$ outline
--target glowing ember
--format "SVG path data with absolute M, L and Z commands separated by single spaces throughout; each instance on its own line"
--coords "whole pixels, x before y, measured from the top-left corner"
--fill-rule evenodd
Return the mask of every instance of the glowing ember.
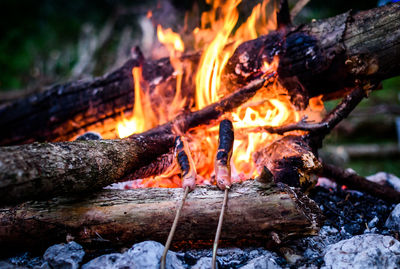
M 227 91 L 221 81 L 221 75 L 228 60 L 232 55 L 238 45 L 276 28 L 275 10 L 266 11 L 272 6 L 266 0 L 255 6 L 247 21 L 238 27 L 239 14 L 236 8 L 241 1 L 235 0 L 229 0 L 225 2 L 218 0 L 208 0 L 207 3 L 211 5 L 211 10 L 203 13 L 201 17 L 201 26 L 193 30 L 194 43 L 194 49 L 203 51 L 195 78 L 196 90 L 193 109 L 199 110 L 210 104 L 219 100 Z M 313 119 L 317 119 L 323 107 L 322 101 L 317 98 L 312 99 L 307 111 L 297 112 L 290 102 L 285 89 L 276 81 L 273 86 L 261 91 L 244 105 L 226 116 L 234 122 L 235 134 L 234 151 L 232 159 L 233 181 L 240 181 L 253 176 L 257 174 L 252 156 L 255 151 L 264 147 L 281 136 L 275 134 L 271 135 L 265 132 L 248 132 L 252 128 L 266 125 L 275 126 L 283 125 L 299 121 L 303 115 L 309 115 Z M 159 41 L 166 47 L 170 54 L 170 61 L 175 70 L 176 84 L 175 95 L 171 103 L 164 103 L 163 105 L 151 106 L 148 90 L 142 90 L 140 68 L 134 68 L 132 72 L 135 84 L 135 100 L 132 118 L 122 120 L 118 125 L 118 133 L 121 138 L 150 129 L 171 119 L 182 109 L 187 102 L 181 97 L 183 74 L 193 73 L 187 70 L 180 59 L 185 47 L 179 35 L 170 29 L 164 29 L 158 24 L 157 33 Z M 186 135 L 198 174 L 197 184 L 208 183 L 213 176 L 214 161 L 218 143 L 217 126 L 197 127 Z M 178 171 L 175 164 L 166 174 L 137 181 L 133 187 L 180 187 L 180 180 L 177 175 Z M 278 65 L 278 57 L 271 63 L 265 62 L 260 71 L 265 73 L 276 70 Z

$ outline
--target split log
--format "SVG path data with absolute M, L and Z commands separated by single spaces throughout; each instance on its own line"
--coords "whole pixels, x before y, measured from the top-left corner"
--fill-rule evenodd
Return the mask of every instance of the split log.
M 278 72 L 281 81 L 288 89 L 292 99 L 300 107 L 304 107 L 309 97 L 323 94 L 325 98 L 342 97 L 344 88 L 352 87 L 360 81 L 369 80 L 375 84 L 383 79 L 395 76 L 400 74 L 400 3 L 393 4 L 354 14 L 350 12 L 327 19 L 289 29 L 285 28 L 262 37 L 243 43 L 236 51 L 229 61 L 225 71 L 225 80 L 236 84 L 244 85 L 260 68 L 265 60 L 271 61 L 278 52 L 280 60 Z M 2 107 L 0 111 L 0 145 L 27 143 L 34 141 L 55 141 L 68 140 L 88 130 L 102 129 L 103 132 L 112 132 L 116 124 L 115 118 L 123 112 L 130 111 L 133 105 L 133 86 L 131 72 L 132 67 L 140 64 L 137 60 L 130 60 L 123 67 L 108 75 L 88 82 L 79 81 L 53 87 L 48 91 Z M 174 85 L 173 69 L 168 58 L 155 61 L 143 61 L 143 78 L 150 84 L 169 80 Z M 195 71 L 200 54 L 184 55 Z M 193 91 L 193 84 L 183 86 L 188 92 Z
M 230 111 L 245 102 L 255 94 L 268 80 L 274 78 L 274 73 L 267 78 L 260 78 L 221 100 L 198 111 L 177 116 L 174 120 L 142 134 L 134 135 L 125 139 L 115 140 L 82 141 L 47 143 L 36 143 L 16 146 L 0 147 L 0 203 L 14 203 L 29 199 L 42 199 L 62 194 L 70 194 L 95 191 L 112 183 L 124 180 L 127 176 L 139 178 L 156 174 L 170 163 L 158 163 L 170 150 L 174 143 L 173 127 L 183 133 L 187 132 L 191 128 L 216 120 L 226 112 Z
M 183 189 L 149 188 L 130 190 L 108 190 L 83 198 L 55 198 L 49 201 L 24 203 L 17 206 L 0 208 L 0 247 L 4 250 L 12 251 L 33 248 L 45 248 L 53 243 L 64 241 L 67 235 L 88 248 L 98 245 L 112 247 L 124 245 L 129 246 L 138 241 L 147 240 L 165 241 L 174 217 L 175 208 L 182 195 Z M 279 240 L 284 241 L 297 236 L 316 235 L 322 222 L 321 211 L 315 203 L 306 196 L 283 185 L 263 184 L 256 181 L 248 181 L 242 184 L 233 185 L 230 193 L 221 236 L 221 240 L 236 242 L 246 240 L 257 241 L 264 246 L 271 237 L 271 232 L 278 236 Z M 212 243 L 224 193 L 213 186 L 204 186 L 197 188 L 189 194 L 182 212 L 174 239 L 174 242 L 203 240 Z

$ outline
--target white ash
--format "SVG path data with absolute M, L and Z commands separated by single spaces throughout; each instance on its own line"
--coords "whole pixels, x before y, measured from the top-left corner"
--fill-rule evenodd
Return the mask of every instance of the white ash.
M 251 260 L 245 265 L 242 267 L 239 268 L 243 269 L 278 269 L 283 268 L 277 264 L 275 256 L 271 254 L 267 254 L 259 257 L 255 258 Z
M 95 269 L 99 268 L 110 269 L 115 268 L 138 269 L 148 269 L 159 268 L 160 264 L 160 260 L 164 249 L 163 245 L 157 242 L 153 241 L 145 241 L 134 245 L 127 251 L 121 254 L 119 253 L 115 253 L 104 255 L 94 259 L 82 266 L 82 269 Z M 177 257 L 176 253 L 169 250 L 166 259 L 166 269 L 183 269 L 184 267 L 181 261 Z
M 384 226 L 391 230 L 395 231 L 400 232 L 400 203 L 396 205 L 396 206 L 387 219 Z
M 379 269 L 382 268 L 400 268 L 400 242 L 393 238 L 394 237 L 375 234 L 356 235 L 350 239 L 344 240 L 330 246 L 328 248 L 324 257 L 325 264 L 324 269 L 335 269 L 350 268 L 354 269 L 373 268 Z
M 212 257 L 203 257 L 199 259 L 194 266 L 191 267 L 191 269 L 208 269 L 212 267 Z M 218 264 L 217 263 L 216 268 L 219 268 Z

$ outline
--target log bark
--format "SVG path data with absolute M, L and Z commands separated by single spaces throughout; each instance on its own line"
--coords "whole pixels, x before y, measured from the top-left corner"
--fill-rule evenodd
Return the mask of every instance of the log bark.
M 54 86 L 45 91 L 11 103 L 0 105 L 0 128 L 4 131 L 0 132 L 0 145 L 10 145 L 49 141 L 68 141 L 88 131 L 96 131 L 102 134 L 105 139 L 117 137 L 116 127 L 121 114 L 125 113 L 128 117 L 132 111 L 134 102 L 134 90 L 132 72 L 132 68 L 141 66 L 143 78 L 148 85 L 151 92 L 158 86 L 174 89 L 176 82 L 173 74 L 174 70 L 170 63 L 169 58 L 163 58 L 157 61 L 139 59 L 140 57 L 127 61 L 123 66 L 109 74 L 87 81 L 76 81 Z M 182 57 L 182 61 L 188 65 L 196 65 L 200 58 L 199 54 L 189 54 Z M 194 92 L 189 81 L 184 80 L 182 86 L 188 96 Z
M 274 78 L 274 73 L 267 78 L 260 78 L 221 100 L 198 111 L 180 115 L 172 121 L 141 134 L 133 135 L 127 139 L 45 143 L 41 143 L 4 147 L 0 147 L 0 203 L 13 203 L 33 198 L 42 199 L 61 194 L 70 194 L 95 191 L 112 183 L 124 180 L 126 177 L 133 178 L 140 178 L 162 172 L 162 168 L 168 167 L 170 158 L 167 156 L 174 144 L 174 128 L 185 134 L 189 129 L 217 120 L 220 116 L 245 102 L 255 94 L 269 79 Z M 162 160 L 161 167 L 158 162 Z
M 43 199 L 62 194 L 72 194 L 97 191 L 103 187 L 123 179 L 126 175 L 143 167 L 156 157 L 165 153 L 173 141 L 173 135 L 162 137 L 149 137 L 138 136 L 130 139 L 114 140 L 84 141 L 48 143 L 38 143 L 0 148 L 0 203 L 7 204 L 15 203 L 29 199 Z
M 383 185 L 370 181 L 363 177 L 353 172 L 348 171 L 326 163 L 323 163 L 323 169 L 320 176 L 326 177 L 334 181 L 340 185 L 344 185 L 351 189 L 360 190 L 364 192 L 368 193 L 388 202 L 396 204 L 400 202 L 400 192 L 398 192 L 394 189 L 388 186 Z
M 246 82 L 254 70 L 258 70 L 262 66 L 264 61 L 271 61 L 275 55 L 279 56 L 278 76 L 281 82 L 288 90 L 293 102 L 301 107 L 306 104 L 309 97 L 317 96 L 323 94 L 326 99 L 343 97 L 343 90 L 356 87 L 359 82 L 377 84 L 384 79 L 400 75 L 400 4 L 397 3 L 357 13 L 349 12 L 330 18 L 316 21 L 281 31 L 273 32 L 268 35 L 241 44 L 230 59 L 225 70 L 227 79 L 232 82 L 241 84 Z
M 342 90 L 353 87 L 360 82 L 370 81 L 375 84 L 383 79 L 400 75 L 400 3 L 393 4 L 354 14 L 350 12 L 330 18 L 291 28 L 284 28 L 278 31 L 244 43 L 239 47 L 229 61 L 226 69 L 225 80 L 236 85 L 244 85 L 260 68 L 265 60 L 271 61 L 274 56 L 278 55 L 280 59 L 278 72 L 282 84 L 288 88 L 292 101 L 302 108 L 307 104 L 308 98 L 322 94 L 327 98 L 336 98 L 344 96 Z M 99 130 L 110 136 L 115 135 L 116 118 L 122 113 L 132 109 L 134 97 L 131 71 L 132 67 L 139 64 L 137 60 L 130 60 L 123 67 L 108 75 L 86 82 L 79 81 L 56 86 L 45 92 L 4 106 L 0 110 L 0 145 L 27 143 L 34 141 L 57 141 L 68 140 L 88 130 Z M 145 80 L 152 85 L 166 81 L 174 84 L 173 69 L 167 58 L 156 61 L 143 61 L 143 72 Z M 200 55 L 198 53 L 184 56 L 195 72 Z M 193 84 L 189 83 L 183 87 L 189 92 L 193 91 Z
M 151 189 L 121 190 L 108 190 L 83 198 L 55 198 L 50 201 L 39 202 L 35 201 L 25 203 L 12 207 L 3 207 L 0 211 L 0 245 L 2 249 L 10 251 L 32 248 L 44 248 L 53 243 L 64 241 L 67 235 L 88 248 L 92 248 L 98 245 L 112 247 L 124 245 L 129 246 L 136 242 L 144 240 L 154 240 L 165 243 L 174 215 L 175 209 L 183 193 L 182 189 L 149 188 Z M 277 233 L 281 242 L 297 236 L 316 235 L 322 222 L 321 212 L 317 205 L 306 196 L 283 185 L 263 184 L 256 181 L 248 181 L 242 184 L 233 185 L 230 192 L 222 230 L 221 239 L 228 242 L 252 240 L 265 245 L 267 240 L 271 239 L 271 232 Z M 197 188 L 189 194 L 182 212 L 173 242 L 189 241 L 193 244 L 199 240 L 212 243 L 224 194 L 214 186 L 206 186 Z

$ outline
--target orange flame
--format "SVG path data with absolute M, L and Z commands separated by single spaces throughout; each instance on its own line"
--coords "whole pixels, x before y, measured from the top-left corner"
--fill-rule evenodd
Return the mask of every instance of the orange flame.
M 203 51 L 195 79 L 196 89 L 194 101 L 196 110 L 200 109 L 219 100 L 226 91 L 221 80 L 222 73 L 228 60 L 241 43 L 267 33 L 271 30 L 276 29 L 275 2 L 271 3 L 267 0 L 255 6 L 250 16 L 242 25 L 238 25 L 239 13 L 236 8 L 242 0 L 206 0 L 207 4 L 212 5 L 210 11 L 204 12 L 201 17 L 201 26 L 194 29 L 193 33 L 195 49 Z M 232 157 L 233 181 L 240 181 L 258 174 L 252 158 L 254 152 L 264 147 L 281 136 L 262 132 L 247 132 L 251 128 L 268 125 L 277 126 L 296 122 L 305 114 L 312 114 L 315 119 L 321 114 L 322 101 L 317 98 L 312 99 L 310 107 L 305 111 L 299 112 L 292 106 L 285 89 L 276 81 L 273 86 L 260 91 L 248 102 L 229 114 L 224 115 L 233 121 L 235 130 L 234 152 Z M 181 57 L 185 47 L 180 36 L 170 29 L 164 29 L 158 24 L 157 33 L 159 41 L 166 47 L 170 54 L 170 61 L 175 70 L 174 74 L 176 78 L 176 90 L 172 104 L 163 103 L 153 111 L 148 94 L 144 94 L 141 90 L 141 70 L 135 67 L 132 71 L 135 83 L 135 101 L 133 115 L 129 121 L 123 120 L 118 126 L 119 137 L 124 137 L 130 134 L 144 131 L 171 119 L 177 112 L 183 108 L 185 101 L 181 96 L 183 75 L 189 73 L 185 68 Z M 198 127 L 186 134 L 198 174 L 197 183 L 210 183 L 213 173 L 215 156 L 218 144 L 218 126 L 208 126 Z M 179 172 L 175 164 L 166 174 L 159 176 L 141 180 L 135 187 L 180 187 L 180 181 L 177 175 Z M 265 73 L 277 69 L 278 57 L 271 63 L 265 62 L 260 70 Z
M 132 72 L 134 83 L 134 93 L 135 99 L 132 117 L 128 120 L 124 116 L 117 126 L 117 130 L 120 138 L 123 138 L 131 135 L 135 133 L 139 133 L 154 127 L 158 124 L 158 120 L 151 107 L 151 103 L 149 97 L 147 93 L 143 93 L 141 85 L 142 77 L 142 69 L 139 67 L 133 67 Z M 147 110 L 147 113 L 143 112 Z

